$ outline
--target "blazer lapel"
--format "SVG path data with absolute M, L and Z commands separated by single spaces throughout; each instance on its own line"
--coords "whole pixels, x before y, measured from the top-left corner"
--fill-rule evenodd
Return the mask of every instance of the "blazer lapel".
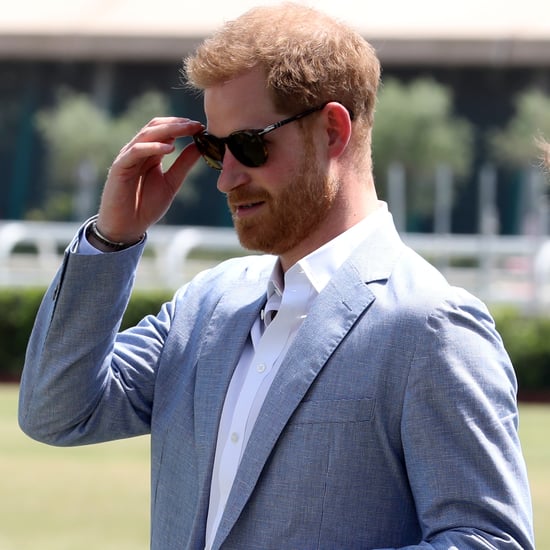
M 256 280 L 243 280 L 222 296 L 212 315 L 198 362 L 195 392 L 195 406 L 196 444 L 199 484 L 201 488 L 201 507 L 204 511 L 204 527 L 208 503 L 212 471 L 217 440 L 218 426 L 228 386 L 253 324 L 266 300 L 267 281 L 270 273 L 270 268 Z
M 387 279 L 403 245 L 391 223 L 383 226 L 366 240 L 340 269 L 315 301 L 294 342 L 283 361 L 264 402 L 242 458 L 214 543 L 213 548 L 219 548 L 240 516 L 257 483 L 266 462 L 291 416 L 334 351 L 359 318 L 374 300 L 375 296 L 368 286 L 369 282 Z M 319 338 L 319 327 L 322 327 L 322 338 Z

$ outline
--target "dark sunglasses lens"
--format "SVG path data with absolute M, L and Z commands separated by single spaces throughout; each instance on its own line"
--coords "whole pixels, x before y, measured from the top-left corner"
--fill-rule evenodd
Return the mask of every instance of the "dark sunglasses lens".
M 266 146 L 262 137 L 255 132 L 249 131 L 239 131 L 230 135 L 227 139 L 227 144 L 230 151 L 237 160 L 244 165 L 250 167 L 258 167 L 264 164 L 267 160 L 268 155 Z
M 223 158 L 225 151 L 225 145 L 223 141 L 205 132 L 193 135 L 194 141 L 199 151 L 208 165 L 217 170 L 222 170 L 223 162 Z

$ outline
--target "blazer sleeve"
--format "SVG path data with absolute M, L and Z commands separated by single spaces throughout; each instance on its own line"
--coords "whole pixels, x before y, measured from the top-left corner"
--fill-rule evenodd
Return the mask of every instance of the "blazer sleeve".
M 66 251 L 63 263 L 42 301 L 28 345 L 21 383 L 19 406 L 19 422 L 23 431 L 33 438 L 51 444 L 64 446 L 90 443 L 149 433 L 156 364 L 172 318 L 172 304 L 166 304 L 158 316 L 149 318 L 133 331 L 121 338 L 124 343 L 117 342 L 117 333 L 131 293 L 137 264 L 143 249 L 143 244 L 118 252 L 96 255 L 75 254 L 77 242 L 77 238 Z M 138 346 L 136 342 L 145 340 L 147 345 Z
M 516 381 L 512 366 L 491 318 L 483 305 L 469 296 L 455 301 L 447 301 L 428 316 L 426 336 L 419 339 L 410 372 L 402 414 L 402 436 L 406 465 L 423 533 L 423 544 L 409 548 L 465 548 L 472 549 L 499 548 L 534 549 L 531 502 L 525 465 L 518 436 L 518 412 L 516 398 Z

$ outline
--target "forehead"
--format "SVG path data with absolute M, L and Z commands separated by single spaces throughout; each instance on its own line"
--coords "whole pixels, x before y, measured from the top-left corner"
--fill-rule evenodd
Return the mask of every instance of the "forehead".
M 265 79 L 262 70 L 255 69 L 224 83 L 207 88 L 204 93 L 204 106 L 207 117 L 208 130 L 213 134 L 222 136 L 236 130 L 248 128 L 261 128 L 270 123 L 278 116 L 265 83 Z

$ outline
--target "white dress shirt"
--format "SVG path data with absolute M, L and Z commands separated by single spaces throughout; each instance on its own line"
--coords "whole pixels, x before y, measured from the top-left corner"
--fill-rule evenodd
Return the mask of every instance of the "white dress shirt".
M 386 204 L 380 201 L 379 209 L 360 222 L 293 265 L 283 276 L 279 262 L 275 266 L 268 284 L 266 305 L 260 317 L 256 319 L 245 347 L 232 377 L 225 400 L 219 427 L 214 465 L 212 475 L 210 499 L 206 532 L 206 550 L 211 548 L 245 448 L 267 393 L 285 355 L 316 297 L 324 288 L 338 269 L 373 229 L 381 223 L 384 217 L 389 215 Z

